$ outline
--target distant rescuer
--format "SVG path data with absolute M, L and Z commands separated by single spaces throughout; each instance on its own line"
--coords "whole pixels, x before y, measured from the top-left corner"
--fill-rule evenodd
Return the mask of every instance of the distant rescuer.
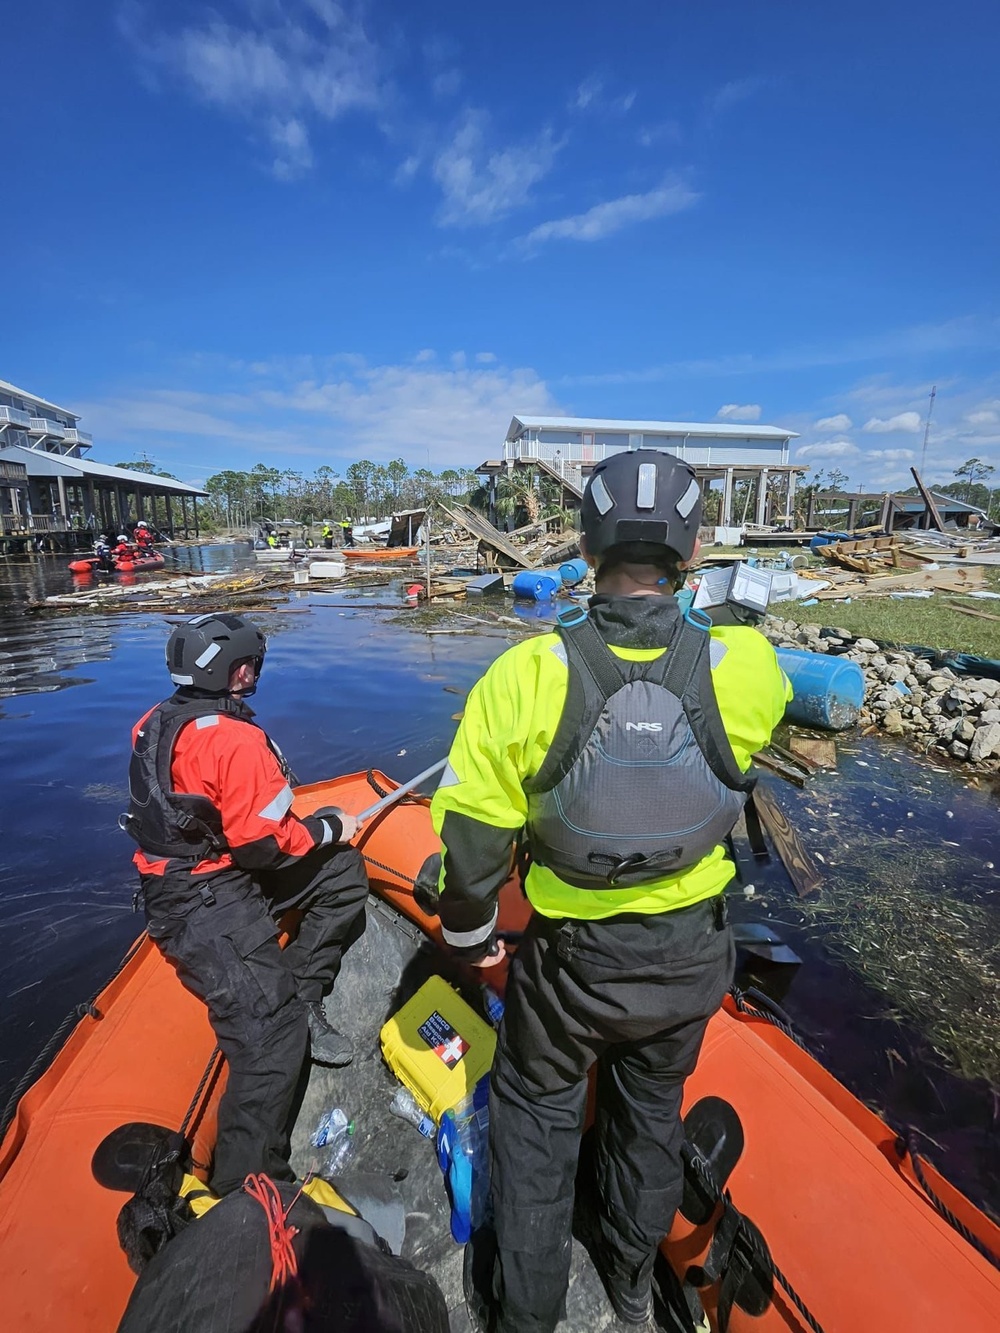
M 367 877 L 360 853 L 346 845 L 358 828 L 355 818 L 332 807 L 300 820 L 292 811 L 291 774 L 278 749 L 256 723 L 244 699 L 254 693 L 264 661 L 266 639 L 254 625 L 235 615 L 209 613 L 177 626 L 166 645 L 167 666 L 177 692 L 145 715 L 133 730 L 129 810 L 120 822 L 140 846 L 133 859 L 140 873 L 148 931 L 187 989 L 205 1001 L 216 1037 L 229 1065 L 228 1083 L 220 1104 L 212 1186 L 219 1195 L 239 1189 L 248 1173 L 265 1172 L 277 1180 L 293 1180 L 288 1161 L 288 1118 L 308 1050 L 319 1064 L 346 1065 L 353 1057 L 350 1041 L 328 1023 L 322 1001 L 338 976 L 343 952 L 364 932 Z M 292 907 L 304 912 L 295 940 L 280 950 L 275 917 Z
M 557 632 L 534 638 L 505 651 L 472 691 L 431 813 L 444 845 L 440 909 L 444 939 L 461 958 L 483 968 L 501 961 L 505 945 L 496 942 L 497 892 L 510 873 L 512 846 L 523 827 L 531 860 L 524 887 L 535 912 L 511 966 L 490 1091 L 491 1173 L 497 1245 L 493 1290 L 484 1294 L 502 1333 L 551 1333 L 561 1316 L 569 1276 L 574 1190 L 590 1068 L 597 1062 L 596 1175 L 598 1263 L 614 1311 L 625 1323 L 645 1326 L 652 1317 L 651 1270 L 682 1195 L 680 1106 L 684 1081 L 694 1068 L 708 1021 L 731 985 L 735 955 L 721 893 L 735 872 L 722 844 L 745 804 L 751 754 L 766 743 L 784 711 L 789 688 L 768 641 L 744 625 L 710 629 L 699 612 L 684 616 L 674 595 L 698 550 L 701 486 L 687 465 L 659 450 L 616 454 L 595 468 L 583 496 L 581 552 L 597 573 L 590 609 L 565 612 Z

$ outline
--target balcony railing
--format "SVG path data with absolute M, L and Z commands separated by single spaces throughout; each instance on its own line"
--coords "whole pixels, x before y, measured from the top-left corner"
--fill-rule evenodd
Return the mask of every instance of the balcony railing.
M 603 444 L 585 444 L 574 442 L 551 443 L 528 439 L 521 439 L 514 441 L 504 441 L 504 459 L 540 459 L 559 466 L 561 460 L 567 464 L 591 463 L 603 460 L 607 455 L 607 446 Z
M 79 430 L 78 428 L 66 428 L 64 432 L 64 438 L 69 443 L 75 444 L 82 448 L 90 448 L 93 443 L 93 437 L 91 433 Z
M 0 425 L 9 425 L 24 429 L 29 429 L 32 420 L 29 413 L 16 408 L 0 405 Z
M 70 530 L 71 526 L 59 515 L 53 516 L 0 514 L 0 535 L 27 535 L 33 533 L 62 533 Z
M 27 483 L 27 470 L 25 465 L 20 463 L 7 461 L 0 461 L 0 480 L 23 485 Z
M 31 417 L 29 430 L 32 435 L 49 436 L 60 440 L 65 438 L 66 428 L 53 420 L 41 417 Z

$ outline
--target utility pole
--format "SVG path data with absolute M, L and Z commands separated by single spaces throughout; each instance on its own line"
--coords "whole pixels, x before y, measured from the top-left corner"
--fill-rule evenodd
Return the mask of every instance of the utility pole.
M 923 442 L 921 458 L 921 475 L 923 475 L 925 467 L 932 411 L 936 395 L 936 386 L 932 386 L 930 395 Z

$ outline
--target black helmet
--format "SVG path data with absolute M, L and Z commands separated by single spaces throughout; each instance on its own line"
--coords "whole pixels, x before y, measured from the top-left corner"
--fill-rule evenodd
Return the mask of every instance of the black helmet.
M 194 687 L 218 694 L 227 693 L 232 670 L 247 661 L 254 661 L 258 678 L 262 669 L 266 648 L 266 638 L 254 625 L 238 616 L 212 613 L 195 617 L 174 629 L 166 645 L 166 663 L 174 685 Z M 253 689 L 241 692 L 251 694 Z
M 668 453 L 654 448 L 616 453 L 596 465 L 588 481 L 581 505 L 582 528 L 589 554 L 596 556 L 619 544 L 643 542 L 669 548 L 684 562 L 693 556 L 702 510 L 701 486 L 690 466 Z

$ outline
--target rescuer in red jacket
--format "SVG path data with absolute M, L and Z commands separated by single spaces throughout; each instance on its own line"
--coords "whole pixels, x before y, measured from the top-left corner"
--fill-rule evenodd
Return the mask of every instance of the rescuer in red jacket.
M 236 615 L 207 614 L 176 627 L 166 646 L 167 666 L 177 691 L 135 725 L 129 774 L 130 806 L 120 822 L 140 846 L 133 859 L 140 873 L 148 932 L 189 990 L 203 1000 L 230 1071 L 220 1106 L 212 1188 L 221 1195 L 240 1187 L 247 1173 L 265 1172 L 278 1180 L 294 1179 L 288 1163 L 288 1121 L 307 1050 L 315 1062 L 343 1066 L 353 1058 L 351 1043 L 328 1022 L 323 1003 L 339 972 L 343 952 L 363 933 L 368 885 L 362 857 L 347 844 L 359 827 L 355 818 L 331 806 L 301 820 L 292 811 L 291 774 L 280 752 L 254 720 L 244 700 L 255 691 L 265 655 L 265 638 L 254 626 Z M 303 913 L 296 937 L 283 951 L 277 941 L 276 917 L 293 907 Z

